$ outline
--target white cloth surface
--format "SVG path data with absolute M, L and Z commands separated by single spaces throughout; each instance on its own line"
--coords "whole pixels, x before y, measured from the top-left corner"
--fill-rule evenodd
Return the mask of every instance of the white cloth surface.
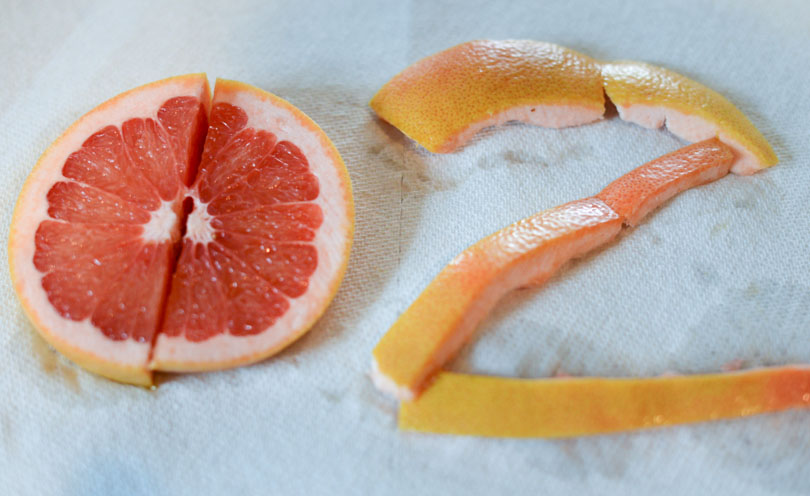
M 664 130 L 648 130 L 613 119 L 564 131 L 512 125 L 484 132 L 457 154 L 431 155 L 373 116 L 366 103 L 381 85 L 412 62 L 466 40 L 525 38 L 556 42 L 603 59 L 639 59 L 671 68 L 718 90 L 739 107 L 770 140 L 782 162 L 752 177 L 731 176 L 677 197 L 606 248 L 570 266 L 546 286 L 510 294 L 481 327 L 477 337 L 451 365 L 452 370 L 540 378 L 562 371 L 573 375 L 632 376 L 716 371 L 736 359 L 746 367 L 810 362 L 810 160 L 807 119 L 810 114 L 810 7 L 802 1 L 532 2 L 402 0 L 387 2 L 135 2 L 6 0 L 0 20 L 0 237 L 7 239 L 14 201 L 38 156 L 71 122 L 99 103 L 131 87 L 173 75 L 198 71 L 254 84 L 293 102 L 322 126 L 342 154 L 352 177 L 356 204 L 356 236 L 347 276 L 327 315 L 302 339 L 278 356 L 255 366 L 215 373 L 164 377 L 155 391 L 120 385 L 89 374 L 48 348 L 34 332 L 15 298 L 6 269 L 0 276 L 0 491 L 6 495 L 390 494 L 810 494 L 810 411 L 791 411 L 745 419 L 613 435 L 555 441 L 436 436 L 396 430 L 396 404 L 375 391 L 368 376 L 372 347 L 396 318 L 453 256 L 481 237 L 534 212 L 593 194 L 626 171 L 685 144 Z

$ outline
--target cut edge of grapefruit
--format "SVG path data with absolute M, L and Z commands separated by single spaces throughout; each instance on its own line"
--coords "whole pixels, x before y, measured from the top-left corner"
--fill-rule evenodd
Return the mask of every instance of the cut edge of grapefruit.
M 210 89 L 205 73 L 196 73 L 167 78 L 134 88 L 115 96 L 86 113 L 65 130 L 43 153 L 26 179 L 14 209 L 8 243 L 9 266 L 12 283 L 27 316 L 41 336 L 58 351 L 82 367 L 116 381 L 145 386 L 152 385 L 152 376 L 147 366 L 151 343 L 139 343 L 132 340 L 114 341 L 102 335 L 87 321 L 70 321 L 60 316 L 50 302 L 41 283 L 42 273 L 37 271 L 32 261 L 25 261 L 22 257 L 33 257 L 35 250 L 35 233 L 41 222 L 48 218 L 48 202 L 46 197 L 53 183 L 49 178 L 58 177 L 55 172 L 63 167 L 69 155 L 81 147 L 86 139 L 104 127 L 111 125 L 119 126 L 128 119 L 154 117 L 153 112 L 168 99 L 177 95 L 178 90 L 197 95 L 207 111 L 210 107 Z M 79 343 L 65 336 L 80 336 Z M 123 360 L 125 356 L 136 360 Z M 137 109 L 149 109 L 144 112 Z
M 238 106 L 248 114 L 248 126 L 260 129 L 269 129 L 280 141 L 289 140 L 301 148 L 319 179 L 321 191 L 315 202 L 344 223 L 330 226 L 331 232 L 325 231 L 326 225 L 318 229 L 315 243 L 318 247 L 319 262 L 316 271 L 310 278 L 310 287 L 307 291 L 305 305 L 292 306 L 272 327 L 288 328 L 294 331 L 277 337 L 269 331 L 250 336 L 233 336 L 223 333 L 191 346 L 183 336 L 170 337 L 162 333 L 158 334 L 149 365 L 150 370 L 174 372 L 210 371 L 255 363 L 278 353 L 306 333 L 324 313 L 335 296 L 347 269 L 354 231 L 354 207 L 351 183 L 347 168 L 333 143 L 315 122 L 292 104 L 273 94 L 242 82 L 217 78 L 212 105 L 223 102 Z M 346 238 L 339 243 L 341 249 L 335 251 L 333 237 L 342 235 Z M 319 301 L 311 303 L 316 294 Z M 331 278 L 320 280 L 332 273 Z
M 80 149 L 88 138 L 111 125 L 120 129 L 123 122 L 139 118 L 155 118 L 155 113 L 166 101 L 177 96 L 197 96 L 204 107 L 198 115 L 210 114 L 212 108 L 211 91 L 205 74 L 189 74 L 153 82 L 122 93 L 99 105 L 73 123 L 45 151 L 25 181 L 14 211 L 9 239 L 9 265 L 12 281 L 25 313 L 43 338 L 59 352 L 85 369 L 116 381 L 144 386 L 152 385 L 152 370 L 190 371 L 219 369 L 252 363 L 276 353 L 304 334 L 324 313 L 335 296 L 347 269 L 354 230 L 354 207 L 350 177 L 342 159 L 331 141 L 312 120 L 291 104 L 267 92 L 241 82 L 217 79 L 216 94 L 219 99 L 239 101 L 246 98 L 264 102 L 272 111 L 255 113 L 254 117 L 270 127 L 281 141 L 292 131 L 304 132 L 304 137 L 293 141 L 304 149 L 311 169 L 319 173 L 320 194 L 316 200 L 328 216 L 337 220 L 323 225 L 317 232 L 319 262 L 313 277 L 307 293 L 319 293 L 318 302 L 304 296 L 299 307 L 303 310 L 285 313 L 293 329 L 269 344 L 258 336 L 238 337 L 241 353 L 224 359 L 212 350 L 223 340 L 213 339 L 195 350 L 193 360 L 175 360 L 171 353 L 154 356 L 163 335 L 163 326 L 159 326 L 152 340 L 112 339 L 102 334 L 88 319 L 74 320 L 62 316 L 52 304 L 41 283 L 44 276 L 31 261 L 36 251 L 35 234 L 43 221 L 50 219 L 48 198 L 54 184 L 65 181 L 62 168 L 71 154 Z M 165 224 L 161 211 L 167 206 L 164 200 L 164 205 L 152 212 L 152 218 L 139 236 L 148 244 L 158 234 L 161 243 L 182 225 L 178 204 L 174 204 L 175 228 Z M 188 165 L 195 167 L 195 150 L 189 148 Z M 190 130 L 201 129 L 189 120 Z M 171 229 L 167 234 L 151 230 Z M 251 351 L 257 345 L 263 348 Z M 168 277 L 172 275 L 170 263 Z

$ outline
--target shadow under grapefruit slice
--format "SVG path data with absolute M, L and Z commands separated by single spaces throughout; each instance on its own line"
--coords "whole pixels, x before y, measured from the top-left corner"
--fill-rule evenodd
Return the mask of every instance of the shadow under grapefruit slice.
M 250 86 L 228 81 L 218 81 L 213 108 L 206 76 L 198 74 L 171 78 L 131 90 L 103 104 L 79 119 L 45 152 L 27 180 L 16 206 L 8 245 L 13 284 L 27 313 L 47 342 L 81 366 L 112 379 L 142 385 L 151 385 L 151 369 L 212 369 L 249 363 L 273 353 L 307 330 L 328 305 L 345 270 L 353 223 L 351 191 L 345 167 L 330 141 L 314 123 L 288 103 Z M 242 239 L 249 240 L 210 262 L 216 271 L 202 282 L 187 261 L 210 246 Z M 267 266 L 260 267 L 259 248 Z M 235 349 L 212 352 L 216 346 Z M 188 227 L 185 216 L 193 205 Z
M 639 62 L 603 63 L 567 48 L 544 42 L 525 40 L 490 41 L 478 40 L 461 44 L 416 62 L 388 81 L 371 100 L 370 106 L 378 115 L 431 152 L 451 153 L 485 127 L 516 121 L 549 127 L 560 127 L 584 124 L 601 119 L 605 110 L 605 94 L 616 106 L 622 119 L 654 129 L 666 125 L 672 133 L 690 142 L 716 137 L 734 149 L 737 156 L 731 170 L 739 174 L 750 174 L 777 163 L 778 159 L 765 138 L 739 109 L 716 91 L 670 70 Z
M 596 197 L 576 201 L 540 213 L 505 228 L 469 247 L 446 266 L 381 339 L 373 351 L 373 378 L 378 388 L 403 400 L 412 400 L 422 392 L 431 378 L 470 338 L 475 328 L 504 294 L 518 287 L 541 284 L 566 262 L 608 242 L 619 233 L 622 223 L 634 223 L 680 191 L 714 180 L 727 174 L 734 156 L 730 148 L 715 138 L 686 147 L 654 160 L 632 171 L 610 185 Z

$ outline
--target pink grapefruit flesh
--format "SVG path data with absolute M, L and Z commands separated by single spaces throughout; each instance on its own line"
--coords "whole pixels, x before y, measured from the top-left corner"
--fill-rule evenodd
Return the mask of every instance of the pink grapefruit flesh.
M 199 173 L 189 195 L 194 204 L 186 225 L 186 235 L 171 286 L 163 331 L 158 337 L 151 366 L 156 369 L 178 371 L 203 370 L 253 362 L 275 353 L 307 330 L 322 313 L 335 292 L 346 263 L 352 223 L 350 187 L 341 159 L 320 129 L 310 119 L 282 99 L 240 83 L 220 80 L 216 85 L 208 133 Z

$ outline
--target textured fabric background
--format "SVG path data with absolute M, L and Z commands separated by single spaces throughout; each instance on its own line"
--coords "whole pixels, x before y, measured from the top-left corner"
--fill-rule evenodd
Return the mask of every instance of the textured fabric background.
M 810 9 L 805 2 L 670 1 L 666 2 L 479 1 L 307 2 L 122 2 L 5 0 L 0 19 L 0 235 L 6 240 L 14 201 L 38 155 L 75 119 L 99 103 L 131 87 L 176 74 L 201 71 L 254 84 L 292 101 L 323 127 L 343 155 L 354 183 L 357 231 L 348 274 L 332 307 L 308 335 L 277 357 L 249 368 L 202 375 L 168 376 L 155 392 L 119 385 L 88 374 L 54 352 L 34 333 L 17 303 L 5 268 L 0 278 L 0 494 L 136 495 L 181 494 L 758 494 L 808 494 L 810 490 L 810 411 L 794 411 L 742 420 L 562 441 L 453 438 L 396 431 L 396 404 L 375 392 L 368 377 L 371 350 L 381 335 L 449 259 L 477 239 L 533 212 L 592 194 L 629 169 L 684 144 L 664 130 L 651 131 L 613 119 L 576 129 L 548 130 L 518 124 L 484 132 L 458 154 L 432 156 L 374 117 L 366 103 L 380 86 L 414 60 L 474 38 L 525 38 L 552 41 L 604 59 L 636 59 L 667 66 L 717 89 L 743 110 L 771 141 L 782 163 L 752 177 L 731 176 L 680 196 L 606 248 L 570 266 L 545 287 L 511 294 L 482 326 L 478 337 L 451 366 L 452 370 L 534 377 L 554 374 L 636 376 L 717 371 L 735 359 L 746 367 L 810 362 L 810 160 L 807 117 L 810 113 Z

